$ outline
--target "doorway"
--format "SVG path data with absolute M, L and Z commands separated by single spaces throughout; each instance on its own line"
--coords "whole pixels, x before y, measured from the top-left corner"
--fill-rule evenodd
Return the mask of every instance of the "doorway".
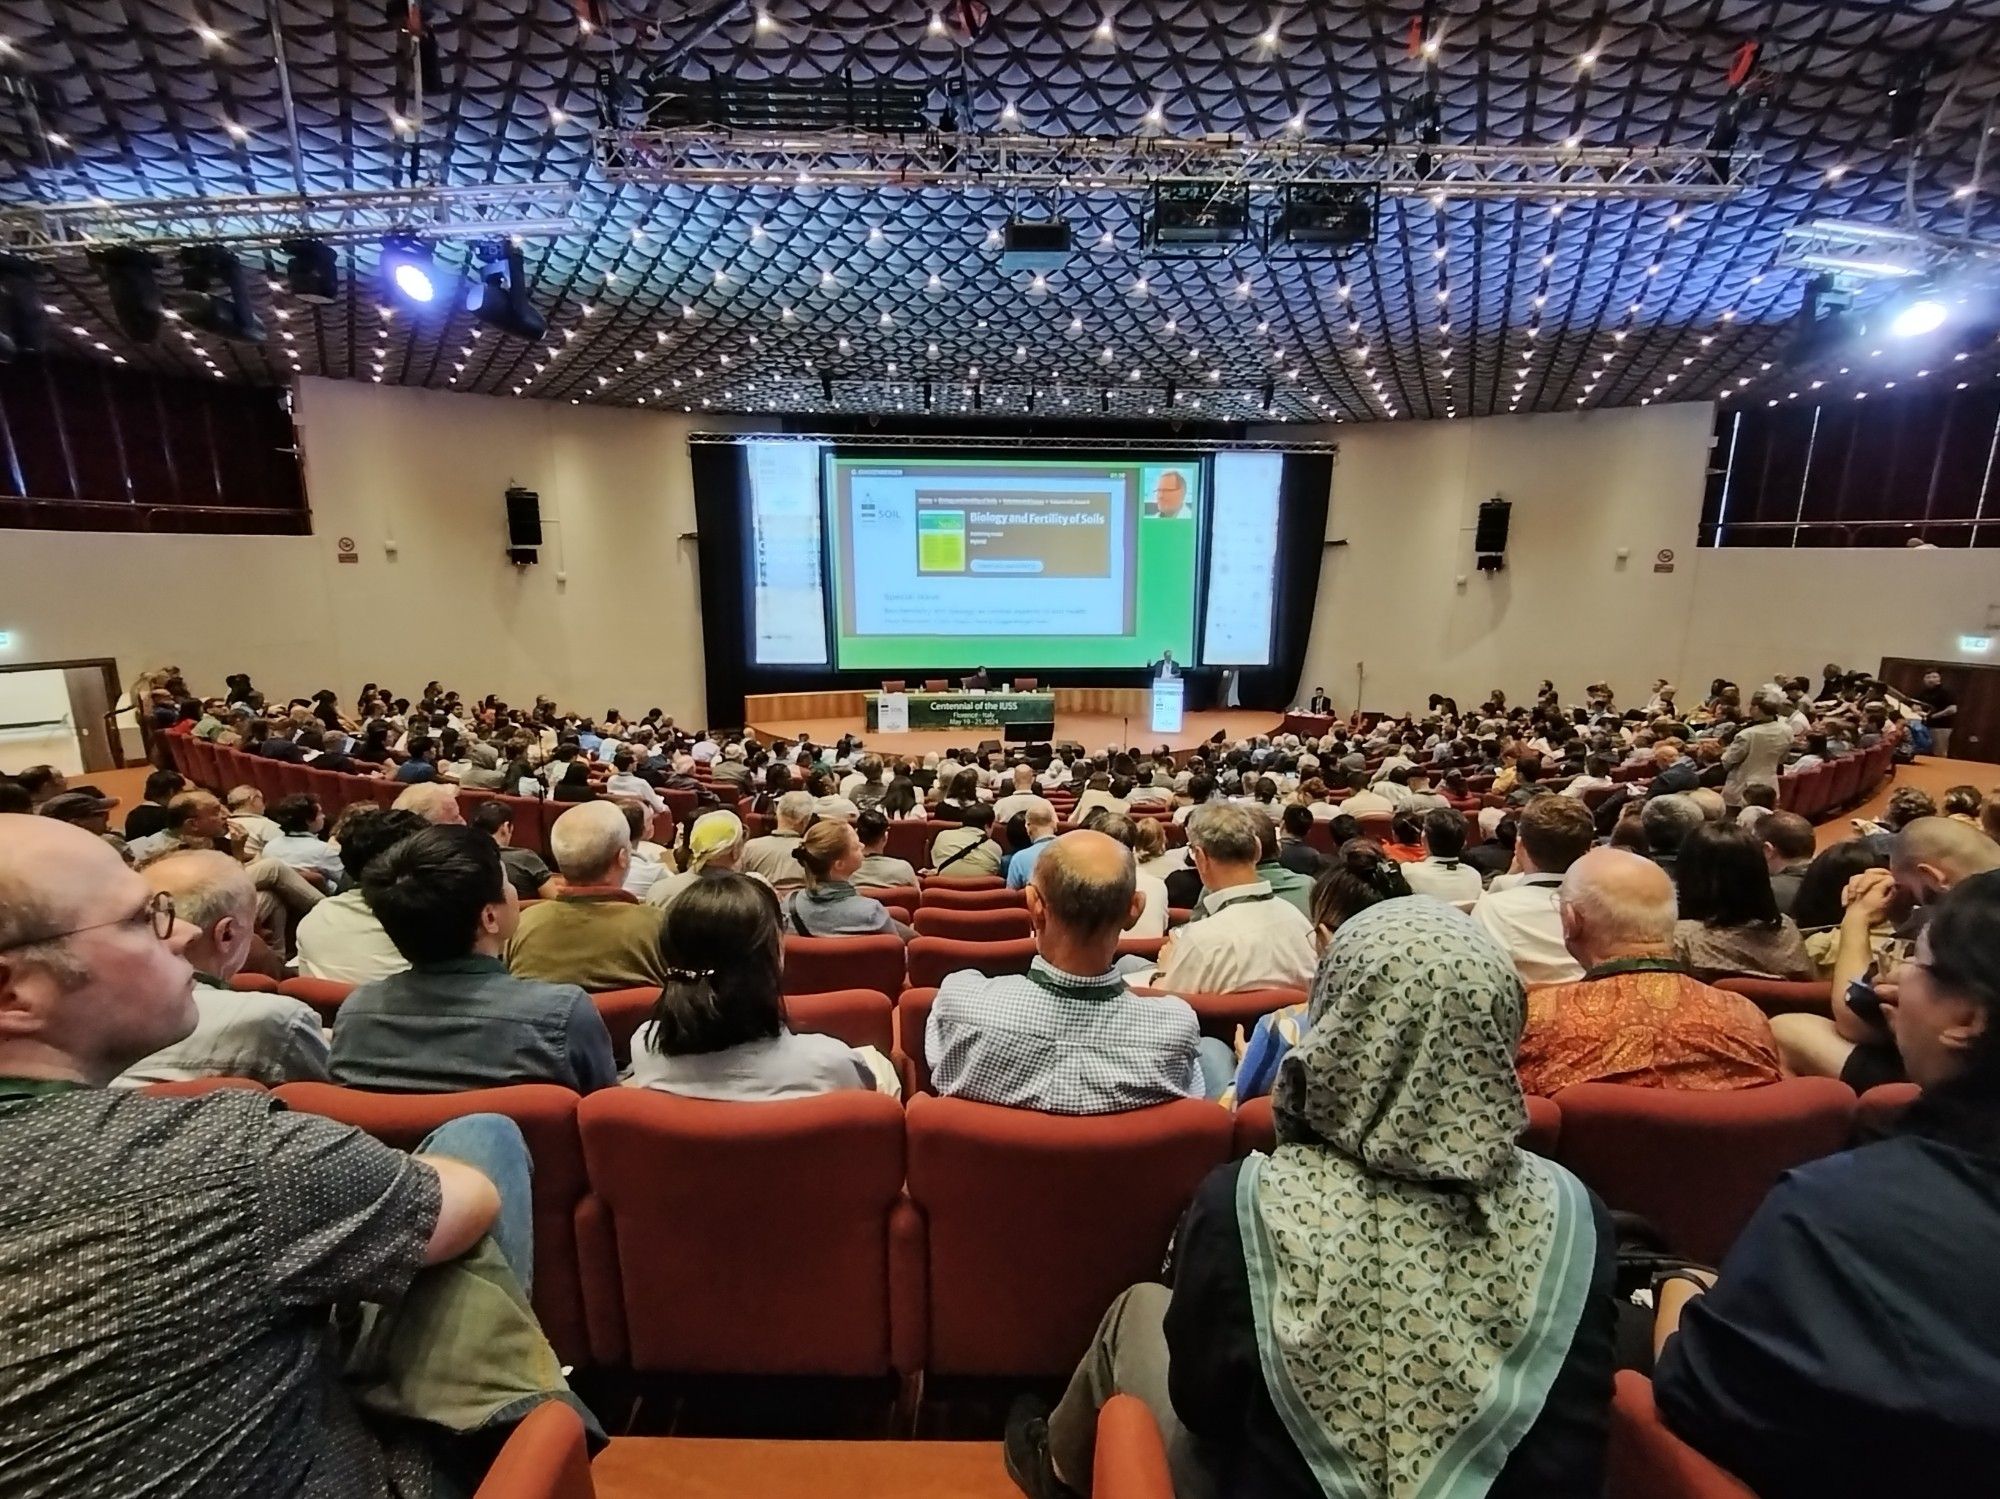
M 102 772 L 125 767 L 126 760 L 111 714 L 120 692 L 115 661 L 107 658 L 0 665 L 0 771 L 48 763 L 67 775 Z

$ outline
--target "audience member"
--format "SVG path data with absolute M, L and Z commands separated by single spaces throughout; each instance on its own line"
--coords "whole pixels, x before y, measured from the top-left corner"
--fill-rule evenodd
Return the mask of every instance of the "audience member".
M 488 834 L 500 848 L 503 867 L 520 900 L 545 898 L 557 892 L 551 885 L 554 874 L 540 855 L 531 849 L 514 847 L 512 842 L 514 830 L 513 812 L 506 802 L 498 798 L 489 798 L 476 804 L 467 820 L 470 826 Z
M 1761 846 L 1754 834 L 1732 824 L 1709 824 L 1692 830 L 1682 845 L 1678 861 L 1679 918 L 1674 931 L 1674 956 L 1701 980 L 1732 976 L 1799 980 L 1813 977 L 1813 967 L 1796 924 L 1778 910 Z
M 398 794 L 392 805 L 394 809 L 413 813 L 432 825 L 462 825 L 465 819 L 457 797 L 457 789 L 448 783 L 438 781 L 414 783 Z
M 1024 1410 L 1010 1420 L 1005 1449 L 1008 1471 L 1030 1496 L 1089 1490 L 1097 1411 L 1116 1392 L 1140 1397 L 1162 1429 L 1176 1494 L 1318 1494 L 1334 1486 L 1373 1496 L 1447 1492 L 1466 1472 L 1481 1475 L 1466 1492 L 1581 1498 L 1599 1493 L 1613 1360 L 1616 1238 L 1605 1210 L 1567 1170 L 1517 1147 L 1524 1106 L 1512 1063 L 1521 1019 L 1521 987 L 1502 956 L 1464 918 L 1429 901 L 1397 900 L 1351 919 L 1314 983 L 1312 1027 L 1277 1082 L 1275 1152 L 1229 1163 L 1207 1177 L 1176 1237 L 1172 1288 L 1141 1284 L 1113 1302 L 1057 1409 L 1044 1421 Z M 1420 1421 L 1384 1416 L 1385 1380 L 1394 1411 L 1425 1413 Z
M 1775 900 L 1780 911 L 1790 916 L 1803 878 L 1813 859 L 1816 846 L 1816 834 L 1811 823 L 1794 812 L 1773 811 L 1759 821 L 1753 830 L 1761 846 Z
M 886 1058 L 826 1035 L 792 1031 L 782 989 L 783 943 L 777 902 L 768 885 L 753 877 L 718 869 L 695 881 L 674 898 L 663 925 L 661 963 L 666 978 L 651 1017 L 633 1036 L 632 1085 L 705 1099 L 760 1100 L 791 1098 L 860 1088 L 895 1093 L 901 1091 Z
M 301 976 L 357 985 L 403 971 L 408 964 L 368 905 L 361 883 L 365 870 L 374 859 L 405 838 L 423 830 L 427 824 L 414 813 L 355 803 L 344 809 L 335 829 L 345 889 L 320 903 L 300 921 L 297 931 L 297 960 Z
M 1685 794 L 1654 795 L 1644 803 L 1639 816 L 1647 848 L 1647 855 L 1673 878 L 1678 879 L 1678 860 L 1681 847 L 1688 835 L 1709 821 L 1699 802 Z
M 1413 892 L 1453 903 L 1477 902 L 1483 894 L 1483 884 L 1478 870 L 1464 862 L 1463 854 L 1468 828 L 1464 815 L 1452 808 L 1432 809 L 1423 815 L 1422 829 L 1424 858 L 1403 865 L 1401 873 Z
M 551 849 L 564 882 L 561 892 L 522 913 L 504 956 L 514 976 L 596 992 L 658 985 L 664 980 L 658 953 L 662 914 L 658 907 L 641 904 L 622 887 L 631 861 L 630 827 L 623 810 L 600 800 L 564 810 L 551 826 Z
M 1813 859 L 1800 882 L 1791 915 L 1803 934 L 1807 955 L 1813 961 L 1816 977 L 1830 981 L 1839 950 L 1845 894 L 1855 877 L 1867 870 L 1888 868 L 1889 858 L 1877 852 L 1868 840 L 1857 838 L 1833 845 Z M 1898 936 L 1889 909 L 1879 912 L 1869 934 L 1871 964 L 1880 972 L 1896 967 L 1905 945 Z
M 1698 981 L 1674 955 L 1677 892 L 1663 870 L 1638 855 L 1612 848 L 1589 851 L 1570 866 L 1560 888 L 1559 906 L 1567 948 L 1585 972 L 1580 980 L 1531 991 L 1517 1062 L 1522 1085 L 1528 1093 L 1551 1096 L 1573 1083 L 1596 1081 L 1659 1088 L 1713 1090 L 1747 1087 L 1779 1081 L 1778 1057 L 1770 1025 L 1755 1003 Z
M 777 803 L 775 828 L 773 832 L 749 839 L 742 852 L 740 867 L 744 872 L 761 876 L 781 897 L 803 887 L 805 874 L 794 854 L 814 816 L 815 796 L 805 791 L 795 791 L 784 794 Z
M 166 825 L 167 805 L 186 788 L 185 778 L 174 770 L 155 770 L 148 775 L 143 790 L 143 799 L 127 814 L 122 833 L 129 844 L 163 831 Z
M 1053 806 L 1037 789 L 1033 767 L 1024 762 L 1013 767 L 1010 793 L 998 798 L 993 805 L 994 819 L 1002 823 L 1037 806 L 1047 807 L 1053 814 Z
M 745 846 L 745 826 L 734 812 L 718 810 L 705 813 L 682 826 L 678 850 L 679 871 L 662 875 L 645 897 L 648 904 L 665 910 L 705 874 L 738 871 Z
M 1595 829 L 1590 813 L 1578 802 L 1559 796 L 1542 796 L 1530 802 L 1521 811 L 1512 869 L 1518 880 L 1508 887 L 1488 890 L 1473 908 L 1472 917 L 1506 953 L 1524 984 L 1572 983 L 1584 975 L 1565 942 L 1558 895 L 1565 872 L 1592 847 Z
M 878 806 L 862 810 L 855 824 L 856 835 L 863 849 L 864 859 L 852 878 L 856 888 L 916 888 L 919 882 L 917 872 L 907 861 L 886 854 L 889 820 Z
M 2000 1257 L 2000 904 L 2000 873 L 1963 879 L 1941 902 L 1896 978 L 1896 1001 L 1886 1009 L 1910 1077 L 1925 1090 L 1888 1140 L 1795 1167 L 1781 1176 L 1729 1253 L 1707 1294 L 1688 1279 L 1666 1282 L 1659 1303 L 1654 1394 L 1663 1418 L 1676 1434 L 1734 1473 L 1765 1499 L 1816 1499 L 1829 1494 L 1947 1494 L 1974 1491 L 2000 1459 L 2000 1413 L 1991 1371 L 2000 1365 L 2000 1288 L 1990 1268 Z
M 1294 905 L 1279 898 L 1260 866 L 1271 824 L 1262 814 L 1228 804 L 1214 804 L 1200 808 L 1187 824 L 1193 863 L 1203 888 L 1201 918 L 1173 931 L 1161 952 L 1152 985 L 1170 992 L 1222 993 L 1274 987 L 1307 988 L 1317 960 L 1310 920 Z
M 947 974 L 935 997 L 923 1042 L 935 1089 L 942 1096 L 1068 1115 L 1116 1113 L 1178 1098 L 1219 1094 L 1229 1071 L 1227 1048 L 1211 1042 L 1206 1072 L 1196 1016 L 1181 998 L 1134 995 L 1113 966 L 1118 942 L 1143 909 L 1130 850 L 1103 833 L 1079 829 L 1054 840 L 1035 868 L 1026 899 L 1037 948 L 1029 973 L 985 976 L 970 970 Z
M 1311 806 L 1294 804 L 1283 809 L 1280 826 L 1278 861 L 1287 868 L 1311 880 L 1317 880 L 1329 866 L 1328 857 L 1307 840 L 1317 818 Z
M 173 929 L 167 941 L 194 970 L 195 1027 L 187 1036 L 135 1062 L 111 1081 L 114 1088 L 212 1077 L 239 1077 L 271 1086 L 298 1080 L 327 1080 L 327 1050 L 317 1015 L 307 1004 L 281 995 L 234 990 L 228 982 L 242 971 L 255 941 L 256 892 L 242 864 L 217 851 L 184 851 L 154 861 L 141 876 L 155 895 L 155 913 L 164 911 Z
M 270 811 L 271 820 L 281 831 L 265 843 L 262 855 L 295 869 L 324 893 L 333 893 L 339 888 L 343 873 L 339 852 L 321 836 L 325 823 L 325 817 L 318 798 L 308 793 L 296 793 L 282 798 Z
M 1741 806 L 1748 786 L 1761 784 L 1775 790 L 1779 773 L 1796 737 L 1789 719 L 1790 707 L 1784 692 L 1774 686 L 1765 686 L 1751 695 L 1749 724 L 1739 728 L 1722 754 L 1721 763 L 1728 768 L 1723 794 L 1732 805 Z
M 13 817 L 0 832 L 0 1261 L 9 1266 L 8 1345 L 24 1378 L 0 1379 L 0 1419 L 10 1456 L 6 1488 L 24 1494 L 206 1494 L 389 1493 L 391 1471 L 427 1490 L 443 1452 L 407 1421 L 373 1426 L 342 1385 L 341 1309 L 362 1301 L 393 1309 L 424 1270 L 480 1248 L 489 1230 L 523 1287 L 529 1274 L 528 1158 L 516 1125 L 490 1114 L 454 1120 L 408 1156 L 354 1129 L 237 1090 L 173 1099 L 104 1089 L 120 1072 L 186 1037 L 199 1021 L 189 965 L 176 950 L 193 932 L 173 922 L 164 897 L 97 840 L 49 819 Z M 494 1312 L 493 1337 L 469 1346 L 486 1378 L 508 1345 L 534 1358 L 559 1390 L 554 1357 L 517 1312 Z M 426 1342 L 442 1376 L 473 1378 L 467 1359 Z
M 804 874 L 804 887 L 782 898 L 785 930 L 801 937 L 841 937 L 893 933 L 907 942 L 914 934 L 910 927 L 895 919 L 881 902 L 856 890 L 853 878 L 864 861 L 862 846 L 853 828 L 838 821 L 816 823 L 792 851 Z
M 487 834 L 470 827 L 431 827 L 400 842 L 371 863 L 361 883 L 370 908 L 410 966 L 407 971 L 360 985 L 341 1004 L 334 1024 L 331 1064 L 336 1081 L 377 1091 L 450 1092 L 528 1082 L 550 1082 L 585 1093 L 617 1082 L 617 1072 L 606 1025 L 585 991 L 572 985 L 541 983 L 511 975 L 500 957 L 521 919 L 518 898 L 505 873 L 498 844 Z
M 1484 841 L 1466 848 L 1462 856 L 1464 862 L 1473 867 L 1483 880 L 1490 881 L 1512 868 L 1518 847 L 1519 812 L 1500 813 L 1498 809 L 1481 809 L 1479 814 L 1485 835 Z M 1496 813 L 1489 827 L 1486 816 L 1488 810 Z
M 1132 850 L 1135 863 L 1135 884 L 1143 900 L 1140 916 L 1126 931 L 1126 937 L 1144 939 L 1165 937 L 1170 923 L 1170 908 L 1167 887 L 1163 879 L 1146 871 L 1143 865 L 1143 828 L 1156 826 L 1154 819 L 1114 813 L 1105 816 L 1096 829 Z
M 1024 888 L 1029 884 L 1035 863 L 1056 837 L 1057 821 L 1053 807 L 1046 804 L 1029 808 L 1023 815 L 1023 824 L 1028 841 L 1026 846 L 1015 851 L 1007 864 L 1006 887 L 1012 889 Z M 1080 802 L 1072 816 L 1080 819 L 1084 810 Z

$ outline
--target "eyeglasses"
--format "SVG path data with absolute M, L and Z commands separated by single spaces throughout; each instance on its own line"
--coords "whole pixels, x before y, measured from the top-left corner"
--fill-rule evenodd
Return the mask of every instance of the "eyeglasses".
M 154 935 L 163 942 L 171 935 L 176 917 L 174 900 L 169 893 L 162 891 L 154 893 L 142 908 L 127 916 L 44 934 L 9 944 L 0 951 L 8 951 L 51 943 L 89 931 L 136 923 L 143 917 Z

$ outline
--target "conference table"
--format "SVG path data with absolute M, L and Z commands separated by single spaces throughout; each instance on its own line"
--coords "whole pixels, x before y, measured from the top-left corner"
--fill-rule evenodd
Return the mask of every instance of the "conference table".
M 1338 721 L 1333 715 L 1323 715 L 1294 710 L 1286 712 L 1279 732 L 1314 738 L 1323 737 L 1332 732 Z
M 993 728 L 1015 723 L 1052 723 L 1056 716 L 1056 699 L 1053 691 L 1017 692 L 918 691 L 901 694 L 908 703 L 908 727 L 909 731 Z M 879 727 L 880 692 L 867 692 L 865 718 L 867 730 L 876 731 Z

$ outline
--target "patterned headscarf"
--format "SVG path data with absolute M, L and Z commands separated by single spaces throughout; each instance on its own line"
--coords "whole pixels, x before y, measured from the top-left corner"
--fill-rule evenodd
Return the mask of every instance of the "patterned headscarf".
M 1595 1237 L 1587 1193 L 1569 1173 L 1516 1147 L 1526 1113 L 1513 1062 L 1523 1017 L 1524 991 L 1504 955 L 1465 915 L 1421 896 L 1384 902 L 1345 922 L 1316 975 L 1307 1035 L 1282 1063 L 1273 1097 L 1278 1149 L 1248 1162 L 1239 1179 L 1238 1210 L 1266 1383 L 1282 1420 L 1327 1494 L 1348 1499 L 1474 1499 L 1485 1494 L 1538 1413 L 1569 1350 L 1595 1266 Z

